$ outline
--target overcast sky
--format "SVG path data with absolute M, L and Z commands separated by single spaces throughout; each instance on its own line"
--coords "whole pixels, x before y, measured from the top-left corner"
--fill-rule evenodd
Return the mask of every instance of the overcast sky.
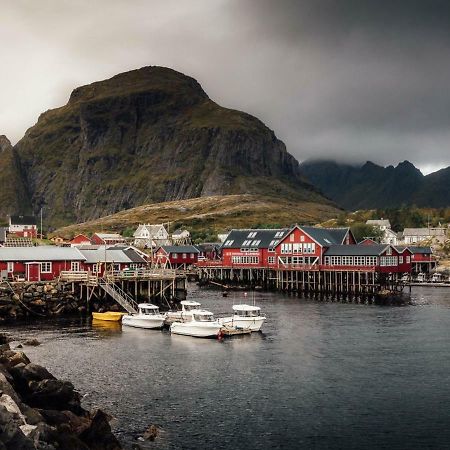
M 367 160 L 392 165 L 407 158 L 426 172 L 450 165 L 450 1 L 420 0 L 97 0 L 0 0 L 0 134 L 5 134 L 14 142 L 21 138 L 26 129 L 35 123 L 41 111 L 65 104 L 73 88 L 131 69 L 149 65 L 168 66 L 195 77 L 212 99 L 225 106 L 246 111 L 259 117 L 286 143 L 288 150 L 300 160 L 322 157 L 359 162 Z

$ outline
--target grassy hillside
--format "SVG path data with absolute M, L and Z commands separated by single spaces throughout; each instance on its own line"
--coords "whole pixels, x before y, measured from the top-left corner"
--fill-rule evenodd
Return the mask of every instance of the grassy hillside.
M 289 226 L 295 223 L 304 223 L 313 224 L 327 218 L 335 217 L 340 211 L 332 206 L 313 203 L 284 200 L 274 197 L 259 197 L 252 194 L 239 195 L 213 196 L 144 205 L 98 219 L 58 229 L 54 233 L 68 238 L 80 232 L 89 233 L 102 230 L 123 232 L 132 230 L 140 223 L 153 223 L 170 222 L 170 229 L 173 230 L 180 226 L 185 226 L 192 232 L 194 237 L 204 240 L 215 238 L 217 234 L 232 228 Z

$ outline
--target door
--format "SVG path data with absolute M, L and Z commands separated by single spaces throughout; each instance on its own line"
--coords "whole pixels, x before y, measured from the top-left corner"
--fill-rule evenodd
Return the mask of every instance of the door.
M 40 281 L 40 264 L 38 263 L 29 263 L 31 264 L 27 264 L 27 274 L 26 272 L 27 277 L 27 281 L 33 282 Z

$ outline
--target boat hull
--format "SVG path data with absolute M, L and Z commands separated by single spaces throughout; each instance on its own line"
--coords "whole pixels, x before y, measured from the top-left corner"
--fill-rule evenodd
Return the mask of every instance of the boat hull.
M 92 318 L 96 320 L 108 321 L 115 322 L 120 322 L 122 318 L 122 316 L 126 314 L 127 313 L 109 311 L 109 312 L 100 313 L 98 312 L 93 312 L 92 314 Z
M 151 329 L 159 329 L 163 327 L 165 319 L 165 317 L 161 315 L 153 316 L 155 317 L 150 317 L 143 315 L 142 317 L 138 315 L 125 315 L 122 319 L 122 325 L 127 326 L 138 328 Z
M 171 333 L 176 334 L 182 335 L 202 338 L 215 337 L 220 333 L 221 329 L 221 325 L 218 323 L 214 323 L 203 324 L 199 325 L 198 323 L 178 323 L 176 322 L 171 325 L 170 329 Z
M 240 317 L 238 318 L 232 316 L 219 319 L 220 323 L 225 326 L 239 328 L 237 329 L 249 330 L 253 332 L 260 331 L 261 328 L 265 320 L 265 317 L 250 317 L 246 318 Z

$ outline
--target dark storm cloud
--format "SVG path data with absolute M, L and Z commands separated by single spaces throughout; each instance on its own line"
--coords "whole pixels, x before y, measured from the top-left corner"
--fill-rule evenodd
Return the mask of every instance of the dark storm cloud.
M 0 38 L 3 59 L 0 88 L 0 101 L 9 107 L 0 109 L 0 130 L 18 139 L 43 110 L 65 103 L 73 87 L 110 76 L 118 72 L 150 64 L 170 66 L 197 78 L 211 97 L 225 106 L 245 110 L 258 116 L 285 142 L 290 152 L 301 160 L 313 157 L 331 157 L 356 161 L 372 160 L 386 164 L 408 159 L 427 169 L 450 164 L 450 127 L 448 118 L 450 107 L 450 1 L 323 0 L 298 1 L 288 0 L 132 0 L 79 0 L 1 1 Z

